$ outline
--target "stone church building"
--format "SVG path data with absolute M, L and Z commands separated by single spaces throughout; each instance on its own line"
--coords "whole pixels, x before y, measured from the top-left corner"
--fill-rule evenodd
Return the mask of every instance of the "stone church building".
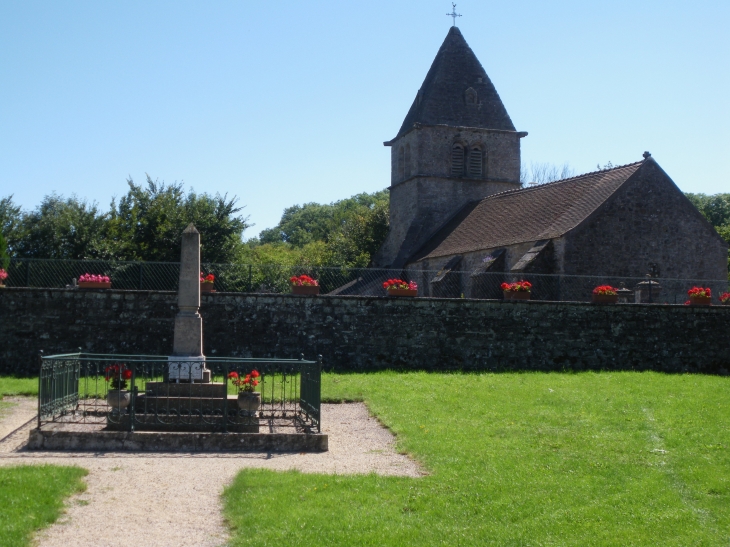
M 491 80 L 456 26 L 450 29 L 395 138 L 383 144 L 391 148 L 390 229 L 385 242 L 373 260 L 373 267 L 399 271 L 418 282 L 423 296 L 499 297 L 498 283 L 479 283 L 485 276 L 494 281 L 524 277 L 525 273 L 572 275 L 612 277 L 642 277 L 651 269 L 662 278 L 705 279 L 727 279 L 727 245 L 648 152 L 638 162 L 541 185 L 523 187 L 520 182 L 520 141 L 528 134 L 515 128 Z M 376 283 L 359 283 L 335 292 L 344 293 L 377 293 Z

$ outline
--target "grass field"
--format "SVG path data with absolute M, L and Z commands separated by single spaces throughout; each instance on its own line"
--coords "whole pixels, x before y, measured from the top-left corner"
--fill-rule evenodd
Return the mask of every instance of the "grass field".
M 730 542 L 730 378 L 664 375 L 655 373 L 507 374 L 460 375 L 379 373 L 367 375 L 324 375 L 322 396 L 327 400 L 365 400 L 373 412 L 397 435 L 399 448 L 421 461 L 430 474 L 421 479 L 311 475 L 250 470 L 241 472 L 224 494 L 225 514 L 233 532 L 232 545 L 284 545 L 433 546 L 437 545 L 562 546 L 602 545 L 727 546 Z
M 45 466 L 0 467 L 0 544 L 4 547 L 23 547 L 31 545 L 33 533 L 55 521 L 62 511 L 64 498 L 85 488 L 82 478 L 88 472 L 76 467 Z
M 19 395 L 36 396 L 38 395 L 38 378 L 18 378 L 10 376 L 0 376 L 0 399 L 4 396 L 15 396 Z

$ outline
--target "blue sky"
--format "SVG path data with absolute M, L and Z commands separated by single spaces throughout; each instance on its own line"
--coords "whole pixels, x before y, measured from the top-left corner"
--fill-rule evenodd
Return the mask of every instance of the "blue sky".
M 329 202 L 361 192 L 381 190 L 389 185 L 389 150 L 381 143 L 394 137 L 450 25 L 450 2 L 432 0 L 348 2 L 49 2 L 4 0 L 0 5 L 0 197 L 10 194 L 25 208 L 34 208 L 46 193 L 77 194 L 106 208 L 112 197 L 126 193 L 126 178 L 180 181 L 199 192 L 236 194 L 255 227 L 246 232 L 248 238 L 277 223 L 285 206 L 312 201 Z M 578 173 L 592 170 L 600 163 L 624 164 L 639 160 L 648 149 L 683 191 L 713 193 L 730 191 L 727 161 L 730 157 L 730 1 L 535 1 L 507 2 L 464 0 L 457 3 L 458 25 L 494 83 L 517 129 L 530 132 L 522 141 L 524 161 L 569 163 Z

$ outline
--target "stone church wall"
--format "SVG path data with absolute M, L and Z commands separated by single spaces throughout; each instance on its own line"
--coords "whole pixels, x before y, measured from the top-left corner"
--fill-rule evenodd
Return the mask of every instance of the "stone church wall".
M 642 170 L 644 176 L 630 179 L 589 219 L 566 236 L 563 260 L 565 274 L 588 275 L 642 276 L 649 271 L 651 263 L 657 264 L 661 278 L 702 279 L 727 279 L 727 245 L 661 169 L 653 161 Z
M 447 178 L 451 177 L 452 146 L 457 142 L 468 148 L 478 146 L 482 149 L 485 162 L 483 179 L 504 182 L 519 182 L 520 172 L 520 136 L 515 132 L 469 128 L 460 128 L 444 126 L 422 126 L 411 131 L 391 144 L 391 182 L 393 186 L 403 181 L 403 171 L 406 175 L 404 179 L 417 175 Z M 400 147 L 404 147 L 404 158 L 406 157 L 405 148 L 410 146 L 410 163 L 401 173 L 400 166 Z
M 326 368 L 340 371 L 399 370 L 571 370 L 600 369 L 721 372 L 730 368 L 730 308 L 696 308 L 668 305 L 633 305 L 599 306 L 577 303 L 530 302 L 517 304 L 463 299 L 389 299 L 385 297 L 297 297 L 289 295 L 252 295 L 223 293 L 202 296 L 201 313 L 204 319 L 204 348 L 206 355 L 296 358 L 302 351 L 308 359 L 322 353 Z M 168 355 L 171 351 L 176 295 L 170 292 L 126 291 L 95 291 L 11 288 L 0 292 L 0 373 L 37 374 L 37 351 L 44 350 L 46 354 L 73 352 L 81 347 L 84 352 Z

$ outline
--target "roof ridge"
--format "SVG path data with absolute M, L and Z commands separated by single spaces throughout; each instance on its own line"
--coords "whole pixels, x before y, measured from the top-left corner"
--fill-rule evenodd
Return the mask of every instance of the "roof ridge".
M 643 160 L 635 162 L 613 167 L 609 169 L 601 169 L 562 179 L 532 186 L 509 190 L 504 191 L 489 195 L 481 200 L 480 201 L 505 195 L 536 190 L 549 186 L 567 182 L 599 173 L 607 173 L 621 169 L 641 164 L 648 160 Z

